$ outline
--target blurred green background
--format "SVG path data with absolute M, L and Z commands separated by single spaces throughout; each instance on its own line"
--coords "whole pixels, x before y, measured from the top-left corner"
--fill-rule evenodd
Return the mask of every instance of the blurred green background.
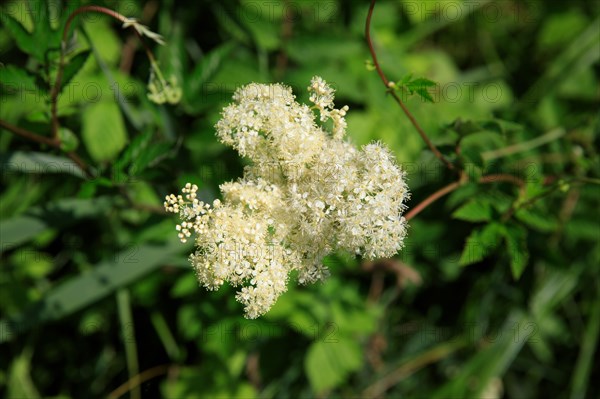
M 323 283 L 300 288 L 294 281 L 267 316 L 245 321 L 231 286 L 209 293 L 199 286 L 186 258 L 193 248 L 177 242 L 174 217 L 161 211 L 163 198 L 189 182 L 198 184 L 204 201 L 219 196 L 218 184 L 241 176 L 245 160 L 216 141 L 213 126 L 236 87 L 251 82 L 285 82 L 303 102 L 310 77 L 320 75 L 337 89 L 336 106 L 349 105 L 348 135 L 358 146 L 378 139 L 390 147 L 407 172 L 412 196 L 409 209 L 457 177 L 433 157 L 370 67 L 364 29 L 369 1 L 222 0 L 193 2 L 126 0 L 93 2 L 137 19 L 165 37 L 165 47 L 147 40 L 165 76 L 175 76 L 184 93 L 178 105 L 156 105 L 146 98 L 151 65 L 134 33 L 103 14 L 82 14 L 74 20 L 75 34 L 69 39 L 65 80 L 58 102 L 63 150 L 1 130 L 0 253 L 0 395 L 9 398 L 158 398 L 335 398 L 339 397 L 438 398 L 597 398 L 600 394 L 597 346 L 600 329 L 599 121 L 600 97 L 600 1 L 380 1 L 375 8 L 371 32 L 382 67 L 392 81 L 410 74 L 434 80 L 433 104 L 402 91 L 406 104 L 441 151 L 465 170 L 471 180 L 412 219 L 405 249 L 394 259 L 372 263 L 335 253 L 325 260 L 333 275 Z M 69 12 L 89 1 L 12 1 L 2 3 L 0 37 L 1 121 L 50 138 L 50 95 L 60 55 L 60 36 Z M 526 183 L 522 189 L 508 183 L 476 184 L 478 177 L 493 173 L 514 174 Z M 90 178 L 66 155 L 73 149 L 90 168 Z

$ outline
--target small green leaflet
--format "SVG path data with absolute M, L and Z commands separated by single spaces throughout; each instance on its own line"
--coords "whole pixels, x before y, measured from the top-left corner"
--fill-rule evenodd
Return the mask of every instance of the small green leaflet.
M 420 78 L 412 79 L 412 74 L 408 74 L 403 77 L 396 85 L 407 92 L 412 95 L 415 94 L 419 95 L 425 101 L 433 103 L 434 99 L 429 92 L 428 89 L 437 85 L 437 83 L 426 78 Z

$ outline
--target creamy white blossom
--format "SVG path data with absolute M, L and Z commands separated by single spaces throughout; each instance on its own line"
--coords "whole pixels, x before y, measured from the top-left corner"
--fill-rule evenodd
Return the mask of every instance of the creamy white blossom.
M 381 143 L 373 143 L 358 149 L 344 139 L 348 106 L 336 110 L 333 103 L 334 90 L 319 77 L 314 77 L 308 89 L 313 107 L 297 103 L 290 88 L 279 84 L 250 84 L 237 90 L 233 97 L 234 102 L 225 108 L 216 127 L 218 139 L 252 161 L 240 180 L 221 184 L 222 199 L 207 205 L 197 198 L 197 186 L 188 183 L 177 197 L 172 194 L 166 197 L 165 210 L 179 214 L 182 221 L 176 228 L 183 243 L 194 234 L 197 251 L 189 257 L 199 280 L 207 289 L 216 289 L 226 281 L 235 286 L 242 286 L 235 297 L 244 305 L 247 318 L 255 318 L 267 312 L 286 289 L 290 271 L 297 271 L 300 284 L 321 280 L 329 274 L 322 259 L 334 250 L 350 251 L 369 259 L 394 256 L 402 247 L 407 225 L 402 215 L 408 195 L 404 172 L 397 165 L 392 154 Z M 321 123 L 331 120 L 333 126 L 330 131 L 317 121 L 315 110 Z

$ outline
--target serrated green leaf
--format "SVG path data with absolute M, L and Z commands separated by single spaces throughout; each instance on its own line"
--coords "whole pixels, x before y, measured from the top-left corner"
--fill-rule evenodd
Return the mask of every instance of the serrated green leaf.
M 34 56 L 40 60 L 43 60 L 43 52 L 40 57 L 40 53 L 39 48 L 33 35 L 26 31 L 22 24 L 7 13 L 2 12 L 0 15 L 0 19 L 15 41 L 18 47 L 24 52 Z
M 502 233 L 504 229 L 502 225 L 495 223 L 490 223 L 483 227 L 484 228 L 474 230 L 469 236 L 466 241 L 459 263 L 462 266 L 464 266 L 479 262 L 489 255 L 491 251 L 497 247 L 502 237 Z
M 357 370 L 362 363 L 362 353 L 360 347 L 356 341 L 345 337 L 340 337 L 338 341 L 333 343 L 318 341 L 313 343 L 308 350 L 305 360 L 305 371 L 315 394 L 337 386 L 343 382 L 350 372 Z
M 407 86 L 411 87 L 412 88 L 424 87 L 424 88 L 436 86 L 436 82 L 433 81 L 426 78 L 417 78 L 408 83 Z
M 462 220 L 473 222 L 480 222 L 487 221 L 491 220 L 493 212 L 492 207 L 488 202 L 476 199 L 474 199 L 466 203 L 459 208 L 453 212 L 452 217 L 457 219 Z
M 460 155 L 463 160 L 463 164 L 467 165 L 471 164 L 479 167 L 483 167 L 484 161 L 481 155 L 481 151 L 479 149 L 470 147 L 471 148 L 462 148 Z
M 409 73 L 405 75 L 399 82 L 400 85 L 405 85 L 409 82 L 411 81 L 413 74 L 411 73 Z
M 83 66 L 87 60 L 91 52 L 90 50 L 86 50 L 77 54 L 70 59 L 64 68 L 62 84 L 61 85 L 61 92 L 66 87 L 77 74 Z
M 529 260 L 529 254 L 526 242 L 526 235 L 527 233 L 525 229 L 516 225 L 508 225 L 503 231 L 508 255 L 510 258 L 510 264 L 512 273 L 514 278 L 517 279 L 521 276 Z
M 514 214 L 517 220 L 521 221 L 529 227 L 533 229 L 538 231 L 547 233 L 555 231 L 558 226 L 557 222 L 553 216 L 548 214 L 543 215 L 533 210 L 523 208 L 519 208 Z
M 82 138 L 87 150 L 93 159 L 97 161 L 106 161 L 114 159 L 125 146 L 127 139 L 127 135 L 122 115 L 117 104 L 110 102 L 97 102 L 86 107 L 83 113 L 83 121 Z
M 39 88 L 36 83 L 34 76 L 28 73 L 25 69 L 17 67 L 13 65 L 8 65 L 4 66 L 0 66 L 0 85 L 5 86 L 7 90 L 14 90 L 39 91 Z
M 401 87 L 405 88 L 411 94 L 416 94 L 426 101 L 430 102 L 434 102 L 433 98 L 429 92 L 428 88 L 436 86 L 436 83 L 428 79 L 424 78 L 419 78 L 412 80 L 406 82 L 407 76 L 401 82 Z

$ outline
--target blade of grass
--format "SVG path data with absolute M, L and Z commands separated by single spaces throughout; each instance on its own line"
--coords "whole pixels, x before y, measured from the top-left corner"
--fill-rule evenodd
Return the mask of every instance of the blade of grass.
M 171 360 L 176 361 L 180 360 L 181 353 L 174 337 L 166 322 L 164 316 L 160 312 L 156 311 L 151 313 L 151 320 L 154 327 L 165 349 Z
M 139 369 L 137 348 L 137 344 L 135 336 L 135 329 L 131 309 L 131 304 L 129 292 L 127 289 L 118 289 L 116 295 L 119 319 L 121 327 L 123 341 L 126 354 L 126 360 L 129 378 L 130 380 L 134 380 L 139 374 Z M 131 392 L 131 399 L 141 399 L 141 390 L 139 384 L 135 384 L 135 380 Z
M 525 94 L 520 102 L 521 106 L 527 107 L 537 103 L 538 100 L 549 94 L 559 86 L 559 82 L 565 75 L 574 74 L 588 67 L 598 60 L 600 56 L 600 18 L 596 18 L 587 29 L 571 42 L 571 43 L 559 56 L 555 58 L 543 75 L 535 82 Z
M 164 264 L 179 260 L 181 251 L 189 251 L 189 247 L 181 245 L 176 239 L 166 244 L 160 245 L 144 245 L 134 246 L 119 253 L 112 259 L 100 263 L 91 270 L 54 287 L 43 299 L 16 316 L 0 320 L 0 343 L 10 341 L 15 335 L 26 331 L 45 322 L 59 319 L 82 309 L 104 298 L 112 293 L 117 289 L 137 280 Z
M 592 302 L 589 318 L 583 337 L 572 380 L 571 392 L 570 399 L 581 399 L 585 398 L 595 354 L 597 348 L 600 332 L 600 284 L 596 284 L 596 300 Z

